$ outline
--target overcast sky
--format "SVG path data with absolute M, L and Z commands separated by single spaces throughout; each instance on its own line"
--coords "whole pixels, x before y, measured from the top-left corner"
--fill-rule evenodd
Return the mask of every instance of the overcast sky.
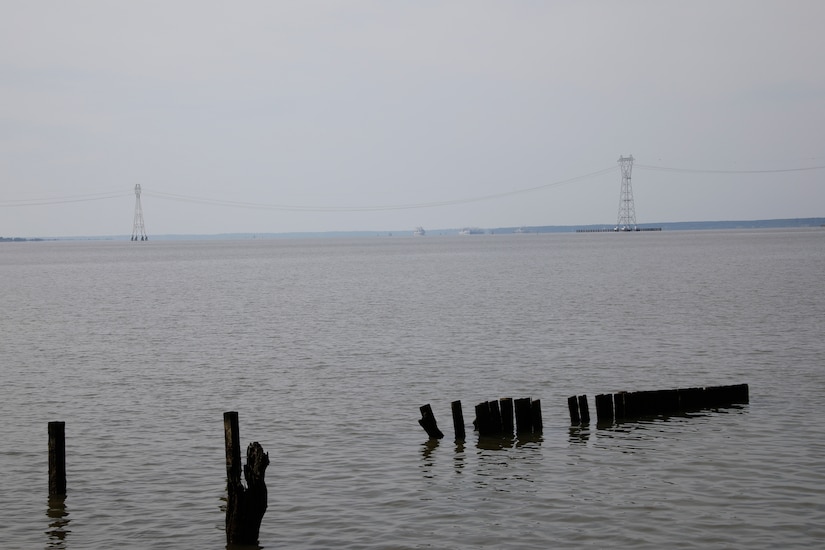
M 825 1 L 808 1 L 366 1 L 20 1 L 0 0 L 0 236 L 129 235 L 131 231 L 138 183 L 148 234 L 414 229 L 616 223 L 621 182 L 617 158 L 634 155 L 633 188 L 638 223 L 825 216 L 825 170 L 774 171 L 825 166 Z

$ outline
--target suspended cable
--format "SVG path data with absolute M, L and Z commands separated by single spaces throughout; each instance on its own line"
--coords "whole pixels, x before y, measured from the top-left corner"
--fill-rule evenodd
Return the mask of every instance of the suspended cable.
M 0 201 L 0 207 L 38 206 L 94 201 L 125 197 L 134 194 L 130 192 L 122 192 L 118 192 L 96 193 L 95 194 L 45 198 L 23 199 L 12 199 Z
M 532 187 L 488 195 L 440 201 L 407 204 L 360 206 L 318 206 L 257 203 L 207 198 L 144 190 L 143 194 L 148 196 L 191 203 L 258 209 L 293 211 L 332 212 L 355 212 L 417 209 L 470 203 L 491 200 L 521 194 L 533 192 L 543 189 L 572 183 L 616 171 L 617 167 L 610 167 L 595 172 L 568 179 Z
M 418 209 L 473 203 L 497 199 L 564 185 L 603 175 L 619 169 L 614 166 L 572 178 L 526 188 L 487 195 L 439 201 L 405 204 L 338 206 L 324 206 L 272 204 L 253 202 L 234 201 L 169 193 L 147 190 L 142 191 L 145 195 L 163 199 L 199 204 L 255 209 L 312 212 L 361 212 Z M 16 207 L 39 206 L 95 201 L 132 196 L 132 191 L 118 191 L 83 195 L 43 198 L 0 200 L 0 207 Z M 638 164 L 634 164 L 637 169 L 649 171 L 701 174 L 759 174 L 782 173 L 822 170 L 825 166 L 817 166 L 762 170 L 720 170 L 681 168 Z
M 635 167 L 645 170 L 671 172 L 705 174 L 749 174 L 772 173 L 781 173 L 794 172 L 809 171 L 825 169 L 825 166 L 820 166 L 793 168 L 761 170 L 720 170 L 700 169 L 678 168 L 667 167 L 636 164 Z

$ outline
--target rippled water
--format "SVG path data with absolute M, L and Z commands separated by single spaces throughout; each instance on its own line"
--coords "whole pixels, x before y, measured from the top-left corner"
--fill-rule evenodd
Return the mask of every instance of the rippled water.
M 761 231 L 741 231 L 298 240 L 7 243 L 0 247 L 0 376 L 0 542 L 3 548 L 225 548 L 223 502 L 225 483 L 222 412 L 239 410 L 241 441 L 259 441 L 269 453 L 269 507 L 262 523 L 262 548 L 762 548 L 819 547 L 825 542 L 825 300 L 825 230 Z M 751 404 L 698 414 L 582 428 L 570 426 L 566 398 L 601 392 L 749 383 Z M 480 446 L 470 427 L 473 404 L 505 396 L 541 398 L 545 430 L 542 438 Z M 68 497 L 50 504 L 47 493 L 47 422 L 66 421 Z M 417 422 L 424 403 L 431 404 L 446 438 L 431 442 Z M 469 436 L 464 444 L 454 443 L 449 402 L 462 399 Z

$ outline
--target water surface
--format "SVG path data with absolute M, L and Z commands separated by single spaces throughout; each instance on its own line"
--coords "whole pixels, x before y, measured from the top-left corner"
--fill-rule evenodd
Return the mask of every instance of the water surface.
M 5 243 L 0 248 L 0 377 L 0 480 L 0 540 L 5 548 L 224 548 L 222 500 L 225 480 L 222 412 L 238 410 L 242 441 L 259 441 L 269 453 L 269 508 L 260 529 L 263 548 L 545 548 L 549 547 L 680 548 L 811 548 L 825 542 L 825 370 L 825 288 L 825 232 L 817 230 L 620 233 L 292 240 Z M 567 396 L 603 392 L 749 383 L 748 406 L 606 426 L 570 427 Z M 481 446 L 470 425 L 473 404 L 506 396 L 542 399 L 544 436 Z M 51 503 L 47 494 L 47 422 L 66 421 L 68 497 Z M 417 423 L 419 406 L 430 402 L 446 438 L 432 443 Z M 461 399 L 469 436 L 463 444 L 454 443 L 449 402 Z

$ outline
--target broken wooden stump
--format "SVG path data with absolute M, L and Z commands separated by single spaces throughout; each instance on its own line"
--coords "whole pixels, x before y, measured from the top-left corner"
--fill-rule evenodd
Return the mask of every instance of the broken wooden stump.
M 257 545 L 261 522 L 267 507 L 267 491 L 264 478 L 266 468 L 269 464 L 269 457 L 258 442 L 249 443 L 246 454 L 246 463 L 243 467 L 243 472 L 246 483 L 246 488 L 241 481 L 240 447 L 239 443 L 238 412 L 224 412 L 225 443 L 226 447 L 227 490 L 226 526 L 227 544 Z
M 430 404 L 425 405 L 420 407 L 420 411 L 423 417 L 418 422 L 432 439 L 440 439 L 444 437 L 443 432 L 439 429 Z

